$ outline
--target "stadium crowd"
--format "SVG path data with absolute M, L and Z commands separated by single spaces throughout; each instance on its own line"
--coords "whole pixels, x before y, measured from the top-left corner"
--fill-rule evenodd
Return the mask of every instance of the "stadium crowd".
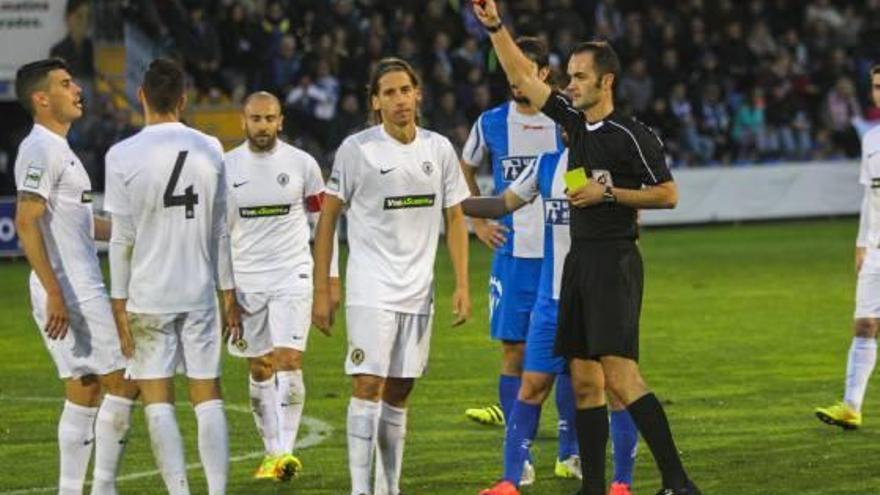
M 502 6 L 505 17 L 520 35 L 540 36 L 550 45 L 557 82 L 563 82 L 566 53 L 576 41 L 599 37 L 611 41 L 621 57 L 624 73 L 616 85 L 620 101 L 663 138 L 674 166 L 851 158 L 859 155 L 859 130 L 880 117 L 880 109 L 868 105 L 868 71 L 880 57 L 880 0 L 716 0 L 662 0 L 648 3 L 635 0 L 507 0 Z M 383 56 L 393 54 L 411 62 L 425 80 L 422 124 L 446 135 L 461 148 L 477 115 L 510 96 L 505 78 L 466 0 L 127 0 L 123 16 L 183 60 L 201 104 L 238 103 L 241 96 L 254 89 L 269 89 L 284 101 L 288 140 L 315 154 L 325 167 L 341 140 L 366 121 L 364 87 L 370 67 Z M 127 113 L 114 110 L 107 102 L 96 101 L 100 118 L 83 120 L 69 137 L 76 150 L 99 160 L 110 143 L 132 132 Z M 87 27 L 68 15 L 69 34 L 51 52 L 65 57 L 88 88 L 95 73 Z

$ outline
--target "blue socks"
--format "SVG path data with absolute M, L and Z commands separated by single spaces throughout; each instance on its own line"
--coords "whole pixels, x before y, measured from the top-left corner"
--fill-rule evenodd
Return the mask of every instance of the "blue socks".
M 504 470 L 503 479 L 509 481 L 518 486 L 522 476 L 524 461 L 529 457 L 529 448 L 536 434 L 542 406 L 529 404 L 516 399 L 507 421 L 504 449 Z
M 564 374 L 560 374 L 556 376 L 555 391 L 555 397 L 559 420 L 558 423 L 558 449 L 557 458 L 560 460 L 565 460 L 574 455 L 578 454 L 577 436 L 575 426 L 575 413 L 576 409 L 570 375 Z
M 509 424 L 513 406 L 517 399 L 521 382 L 521 377 L 517 376 L 511 376 L 501 374 L 499 380 L 499 398 L 501 407 L 505 417 L 505 422 Z
M 610 432 L 612 441 L 612 445 L 614 465 L 614 476 L 613 481 L 631 485 L 632 481 L 635 458 L 638 439 L 638 431 L 629 413 L 625 410 L 610 412 Z

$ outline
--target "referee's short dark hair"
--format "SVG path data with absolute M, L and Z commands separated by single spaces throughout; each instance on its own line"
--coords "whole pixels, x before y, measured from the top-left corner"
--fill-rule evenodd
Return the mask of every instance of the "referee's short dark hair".
M 32 115 L 35 113 L 32 101 L 32 96 L 36 91 L 47 90 L 48 76 L 51 71 L 60 69 L 70 71 L 65 61 L 59 58 L 50 58 L 33 62 L 26 64 L 18 69 L 16 74 L 15 85 L 16 96 L 20 104 Z
M 525 55 L 540 68 L 549 67 L 549 51 L 546 44 L 541 39 L 534 37 L 523 36 L 516 39 L 516 44 Z
M 880 64 L 876 64 L 870 69 L 870 73 L 872 77 L 876 75 L 880 74 Z
M 170 114 L 176 111 L 179 103 L 184 94 L 185 88 L 185 77 L 182 67 L 176 62 L 167 58 L 158 58 L 151 62 L 144 76 L 142 87 L 146 101 L 153 112 L 160 114 Z
M 617 54 L 613 48 L 608 42 L 602 41 L 590 41 L 577 44 L 572 49 L 569 55 L 569 59 L 574 56 L 583 53 L 593 53 L 594 63 L 599 80 L 606 74 L 612 74 L 614 77 L 614 83 L 618 82 L 621 69 L 621 64 Z

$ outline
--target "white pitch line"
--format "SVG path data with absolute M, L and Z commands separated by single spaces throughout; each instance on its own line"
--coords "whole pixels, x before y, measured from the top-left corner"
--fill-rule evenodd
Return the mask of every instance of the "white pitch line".
M 318 419 L 307 416 L 302 416 L 302 425 L 307 427 L 308 433 L 301 439 L 297 441 L 297 450 L 313 447 L 323 442 L 333 431 L 333 427 L 329 424 Z M 48 486 L 5 491 L 1 491 L 0 495 L 21 495 L 52 492 L 57 491 L 57 486 Z M 57 403 L 60 399 L 45 397 L 18 397 L 0 396 L 0 401 L 12 401 L 46 403 Z M 129 474 L 117 477 L 117 482 L 122 482 L 160 475 L 160 470 L 148 470 Z M 263 451 L 256 451 L 248 453 L 230 457 L 229 462 L 233 463 L 263 457 Z M 248 406 L 233 404 L 225 404 L 225 410 L 249 414 L 251 410 Z M 186 466 L 186 470 L 194 470 L 202 467 L 201 463 L 191 463 Z M 84 485 L 88 486 L 92 483 L 87 481 Z M 177 404 L 179 408 L 185 404 Z

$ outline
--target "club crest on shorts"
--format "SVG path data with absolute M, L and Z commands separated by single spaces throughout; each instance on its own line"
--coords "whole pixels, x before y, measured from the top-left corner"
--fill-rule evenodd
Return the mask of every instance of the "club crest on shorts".
M 429 161 L 426 161 L 422 163 L 422 168 L 423 172 L 427 175 L 431 175 L 432 173 L 434 168 L 433 164 Z
M 284 173 L 280 173 L 277 177 L 277 181 L 282 187 L 286 186 L 289 182 L 289 178 L 288 174 Z
M 237 350 L 241 351 L 241 352 L 245 351 L 248 347 L 248 345 L 247 341 L 243 338 L 241 338 L 233 343 Z
M 356 348 L 352 350 L 350 358 L 353 364 L 357 366 L 363 363 L 365 358 L 365 354 L 363 350 L 359 348 Z

